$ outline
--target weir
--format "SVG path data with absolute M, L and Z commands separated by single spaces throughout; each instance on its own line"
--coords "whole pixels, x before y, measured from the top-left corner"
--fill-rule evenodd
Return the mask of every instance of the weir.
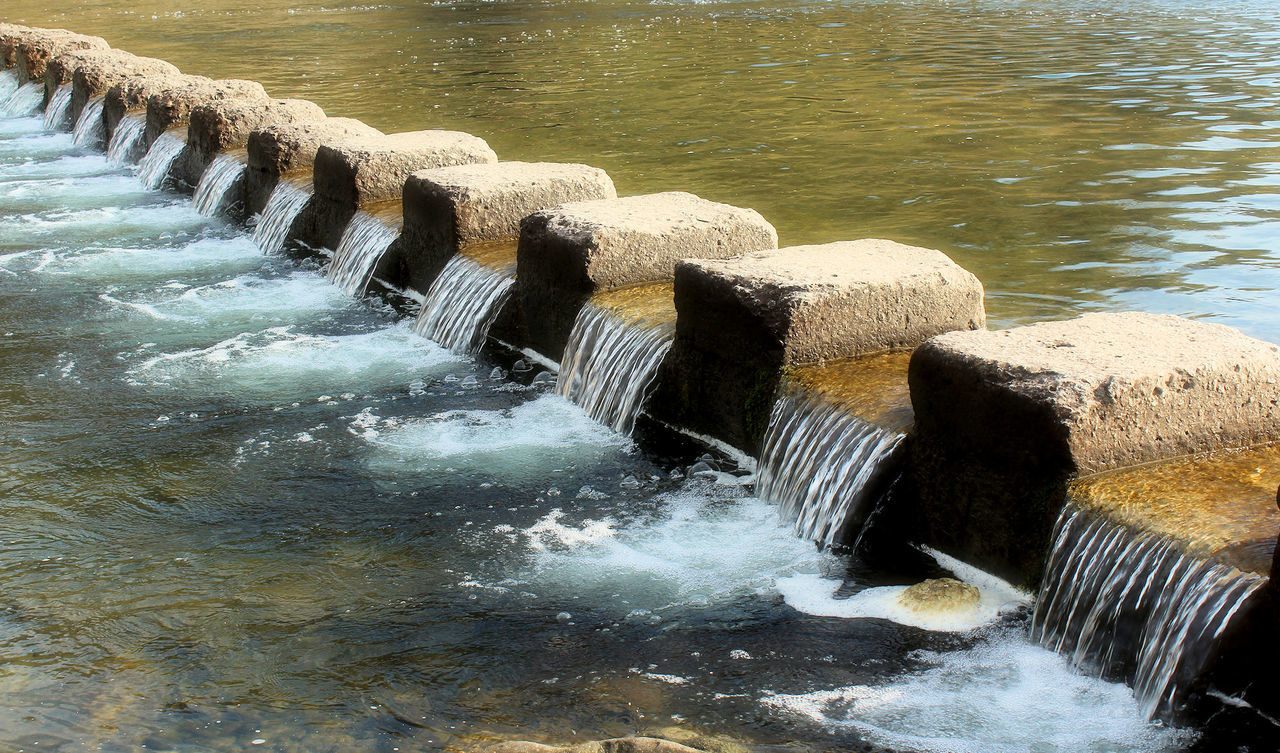
M 202 215 L 211 216 L 226 208 L 229 201 L 229 195 L 243 179 L 246 168 L 244 153 L 225 153 L 217 155 L 203 173 L 193 196 L 193 205 Z
M 104 98 L 100 95 L 89 100 L 81 112 L 80 116 L 74 128 L 74 141 L 77 145 L 99 147 L 104 140 L 105 130 L 102 120 L 104 104 Z
M 139 163 L 138 175 L 143 184 L 148 188 L 155 190 L 161 189 L 165 184 L 171 166 L 185 147 L 185 140 L 177 134 L 181 131 L 170 131 L 162 134 L 153 143 Z
M 109 163 L 116 165 L 135 163 L 142 157 L 141 147 L 145 133 L 146 125 L 144 115 L 133 113 L 127 115 L 119 121 L 112 134 L 107 150 L 107 159 Z
M 378 262 L 399 234 L 402 210 L 399 202 L 391 202 L 378 207 L 368 207 L 356 212 L 346 227 L 336 248 L 327 272 L 329 279 L 350 295 L 362 296 L 366 291 Z
M 451 351 L 463 354 L 475 354 L 481 350 L 492 326 L 509 300 L 515 282 L 516 250 L 513 243 L 498 243 L 467 248 L 451 257 L 426 293 L 414 327 L 416 333 L 432 340 Z
M 68 124 L 73 92 L 71 83 L 64 83 L 57 88 L 45 109 L 43 124 L 47 130 L 59 130 Z
M 42 82 L 29 82 L 23 84 L 10 95 L 0 107 L 0 111 L 7 116 L 14 116 L 29 115 L 37 112 L 43 103 L 44 87 Z
M 254 229 L 254 241 L 263 252 L 269 254 L 278 254 L 283 251 L 289 231 L 311 197 L 309 182 L 296 182 L 285 179 L 276 184 Z

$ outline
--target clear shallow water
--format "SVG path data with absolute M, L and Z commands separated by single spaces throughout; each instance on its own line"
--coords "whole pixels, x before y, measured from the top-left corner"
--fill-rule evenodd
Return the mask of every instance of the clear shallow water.
M 104 156 L 64 143 L 64 153 L 0 165 L 3 253 L 0 257 L 0 419 L 12 439 L 0 448 L 0 731 L 0 744 L 19 750 L 182 750 L 373 751 L 469 749 L 496 736 L 561 740 L 661 731 L 672 724 L 748 740 L 817 749 L 871 743 L 949 751 L 956 740 L 1009 746 L 1088 743 L 1119 751 L 1177 750 L 1187 739 L 1143 721 L 1125 687 L 1076 676 L 1062 661 L 1027 642 L 1024 612 L 1007 613 L 988 633 L 932 633 L 887 621 L 809 615 L 784 600 L 785 583 L 800 580 L 843 593 L 901 582 L 813 549 L 732 473 L 685 474 L 691 459 L 657 459 L 553 393 L 553 379 L 513 381 L 496 365 L 457 356 L 422 338 L 390 309 L 344 297 L 322 272 L 260 253 L 246 232 L 194 213 L 186 199 L 137 189 L 128 171 L 106 168 Z M 932 687 L 933 712 L 885 704 L 864 714 L 813 700 L 867 691 L 896 699 Z M 975 697 L 945 691 L 957 685 L 981 687 L 999 702 L 999 713 L 984 715 Z M 74 198 L 64 187 L 72 175 L 96 175 L 93 191 Z M 1072 690 L 1045 696 L 1035 683 Z M 1106 720 L 1081 729 L 1078 717 Z

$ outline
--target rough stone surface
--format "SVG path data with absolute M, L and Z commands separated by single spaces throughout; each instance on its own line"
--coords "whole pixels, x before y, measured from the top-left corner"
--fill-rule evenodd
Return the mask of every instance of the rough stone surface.
M 634 284 L 671 280 L 678 260 L 689 258 L 726 258 L 753 251 L 777 248 L 777 233 L 771 225 L 755 211 L 709 201 L 688 193 L 673 192 L 614 199 L 571 203 L 532 214 L 522 221 L 518 256 L 517 299 L 522 310 L 529 345 L 551 359 L 559 359 L 579 308 L 594 292 Z
M 108 43 L 100 37 L 87 36 L 60 29 L 32 29 L 20 35 L 16 48 L 15 59 L 20 79 L 31 81 L 43 81 L 49 61 L 61 55 L 80 50 L 95 49 L 109 49 Z
M 178 84 L 164 87 L 151 94 L 147 100 L 147 122 L 145 144 L 148 148 L 160 135 L 173 126 L 187 123 L 192 109 L 199 105 L 213 101 L 239 99 L 264 102 L 269 99 L 260 83 L 235 79 L 215 80 L 197 76 L 187 77 Z
M 144 116 L 148 101 L 151 95 L 163 90 L 180 86 L 185 82 L 198 77 L 157 72 L 151 73 L 132 74 L 111 85 L 104 97 L 104 124 L 109 138 L 122 118 L 129 112 L 141 111 Z
M 73 87 L 70 113 L 74 123 L 90 99 L 97 96 L 105 95 L 111 87 L 133 76 L 158 76 L 175 78 L 181 75 L 177 67 L 165 61 L 154 58 L 142 57 L 118 50 L 88 50 L 61 56 L 50 63 L 49 70 L 65 59 L 75 60 L 71 72 L 71 80 Z M 45 82 L 48 89 L 48 74 Z
M 1280 346 L 1256 340 L 1228 327 L 1161 315 L 1122 313 L 1090 315 L 996 332 L 949 333 L 929 340 L 913 354 L 909 378 L 916 419 L 909 474 L 918 504 L 922 540 L 1018 583 L 1034 584 L 1042 566 L 1050 530 L 1064 499 L 1068 480 L 1077 473 L 1098 471 L 1221 448 L 1240 447 L 1280 439 Z
M 939 251 L 872 239 L 757 252 L 726 260 L 681 260 L 675 271 L 675 302 L 678 313 L 676 337 L 651 404 L 660 419 L 724 440 L 751 453 L 758 451 L 783 368 L 916 345 L 939 333 L 985 327 L 982 284 Z
M 17 65 L 17 47 L 23 36 L 38 31 L 30 27 L 18 24 L 0 23 L 0 59 L 6 69 Z
M 582 164 L 499 162 L 455 166 L 418 171 L 409 176 L 404 187 L 404 230 L 387 254 L 377 276 L 399 287 L 427 291 L 447 261 L 463 246 L 515 239 L 519 236 L 521 219 L 534 212 L 569 202 L 616 198 L 615 187 L 605 171 Z
M 384 135 L 378 130 L 356 119 L 331 117 L 307 122 L 278 123 L 262 127 L 251 132 L 247 140 L 248 164 L 245 180 L 245 211 L 250 216 L 263 210 L 272 192 L 282 176 L 311 169 L 320 145 L 358 138 L 371 138 Z
M 692 747 L 668 740 L 650 737 L 627 737 L 589 742 L 567 747 L 559 747 L 524 741 L 507 741 L 495 744 L 485 749 L 489 753 L 701 753 L 702 749 Z
M 287 236 L 287 243 L 297 243 L 314 248 L 335 248 L 344 228 L 359 206 L 400 199 L 406 178 L 417 170 L 463 164 L 496 162 L 497 158 L 492 149 L 480 138 L 460 132 L 430 130 L 354 139 L 321 145 L 317 150 L 313 170 L 313 195 Z
M 170 176 L 177 185 L 194 187 L 214 156 L 228 149 L 245 146 L 251 133 L 259 128 L 278 123 L 288 123 L 323 120 L 325 116 L 320 107 L 309 101 L 297 99 L 254 100 L 240 99 L 219 99 L 196 105 L 190 112 L 187 145 L 174 164 Z

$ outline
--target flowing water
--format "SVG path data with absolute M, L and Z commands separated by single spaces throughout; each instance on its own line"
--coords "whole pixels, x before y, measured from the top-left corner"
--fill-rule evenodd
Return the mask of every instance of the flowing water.
M 146 124 L 144 115 L 135 113 L 125 115 L 119 122 L 113 132 L 107 150 L 107 158 L 110 163 L 118 165 L 136 162 L 143 156 L 140 152 L 142 141 L 145 135 Z
M 426 294 L 415 324 L 415 332 L 436 342 L 454 352 L 465 354 L 478 353 L 485 343 L 489 330 L 510 297 L 515 281 L 515 267 L 513 258 L 493 266 L 466 254 L 455 254 L 447 263 Z
M 359 209 L 347 225 L 334 252 L 328 271 L 328 278 L 349 294 L 359 296 L 364 294 L 379 260 L 399 234 L 399 228 L 372 214 Z
M 104 96 L 94 96 L 87 101 L 74 127 L 74 140 L 76 144 L 86 146 L 97 147 L 101 145 L 105 136 L 105 127 L 102 119 L 105 102 Z
M 171 167 L 186 146 L 185 141 L 172 133 L 167 132 L 160 135 L 152 144 L 139 163 L 138 172 L 139 178 L 145 186 L 153 190 L 162 188 L 167 181 Z
M 43 101 L 44 87 L 42 82 L 27 82 L 17 89 L 0 105 L 0 113 L 10 116 L 27 115 L 34 113 L 39 109 Z
M 211 161 L 202 175 L 193 195 L 193 204 L 198 212 L 206 216 L 212 216 L 225 208 L 229 193 L 242 179 L 247 166 L 242 156 L 230 154 L 219 154 Z
M 16 68 L 11 68 L 0 71 L 0 102 L 7 100 L 9 96 L 19 88 L 20 84 Z
M 43 122 L 45 130 L 59 130 L 68 124 L 73 91 L 70 83 L 59 86 L 45 108 Z
M 311 197 L 311 192 L 282 179 L 273 190 L 254 230 L 254 239 L 257 244 L 266 254 L 278 254 L 283 250 L 289 230 Z

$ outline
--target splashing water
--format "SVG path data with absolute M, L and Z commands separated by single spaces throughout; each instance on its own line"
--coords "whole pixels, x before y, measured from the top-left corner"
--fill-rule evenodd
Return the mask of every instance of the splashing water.
M 0 107 L 0 112 L 8 116 L 25 116 L 34 114 L 40 107 L 43 102 L 44 92 L 43 82 L 29 82 L 22 85 L 8 97 Z
M 97 96 L 90 99 L 86 104 L 74 128 L 74 142 L 78 145 L 97 147 L 102 143 L 105 135 L 105 129 L 102 118 L 105 101 L 103 96 Z
M 580 406 L 595 419 L 624 434 L 630 434 L 660 365 L 672 345 L 675 330 L 672 322 L 654 326 L 632 323 L 588 302 L 579 312 L 565 350 L 557 385 L 557 392 Z
M 0 72 L 0 101 L 6 100 L 14 92 L 19 88 L 20 84 L 16 69 L 7 69 Z
M 119 121 L 112 135 L 107 151 L 108 163 L 119 165 L 131 162 L 136 162 L 139 158 L 140 145 L 145 133 L 146 125 L 145 120 L 142 116 L 135 114 L 128 114 Z
M 242 178 L 247 165 L 235 155 L 220 154 L 210 163 L 201 177 L 194 194 L 193 201 L 196 210 L 206 216 L 212 216 L 224 207 L 233 188 Z
M 781 396 L 774 405 L 764 439 L 758 487 L 760 496 L 780 504 L 785 515 L 795 520 L 797 535 L 828 546 L 843 543 L 849 535 L 851 524 L 860 522 L 867 509 L 867 491 L 905 435 L 869 423 L 825 400 L 804 393 L 792 392 Z
M 455 255 L 448 262 L 427 293 L 415 324 L 415 332 L 426 337 L 455 352 L 469 354 L 477 352 L 482 348 L 490 328 L 511 294 L 515 279 L 513 265 L 504 265 L 499 268 L 490 267 L 463 255 Z
M 350 295 L 363 295 L 379 260 L 399 233 L 398 229 L 365 211 L 357 211 L 347 226 L 341 238 L 328 271 L 328 278 Z
M 46 130 L 59 130 L 67 123 L 73 93 L 71 84 L 63 84 L 57 88 L 45 110 L 43 125 Z
M 1133 530 L 1067 505 L 1056 524 L 1051 552 L 1034 616 L 1032 634 L 1042 645 L 1065 654 L 1074 665 L 1101 675 L 1131 677 L 1136 696 L 1148 718 L 1175 710 L 1186 683 L 1194 679 L 1232 617 L 1264 580 L 1227 566 L 1187 555 L 1173 541 Z
M 311 196 L 310 192 L 302 189 L 286 181 L 281 181 L 274 189 L 254 230 L 254 241 L 265 254 L 276 254 L 283 250 L 287 235 L 296 218 L 301 212 Z
M 150 189 L 157 190 L 163 187 L 172 165 L 184 148 L 185 141 L 170 133 L 164 133 L 155 141 L 140 162 L 138 175 L 143 184 Z

